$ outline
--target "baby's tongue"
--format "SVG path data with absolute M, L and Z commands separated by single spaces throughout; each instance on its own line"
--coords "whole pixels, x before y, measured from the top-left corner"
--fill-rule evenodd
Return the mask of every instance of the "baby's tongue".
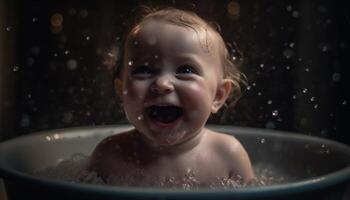
M 170 123 L 176 121 L 182 114 L 182 110 L 180 107 L 174 106 L 151 106 L 149 109 L 149 113 L 151 118 L 162 123 Z

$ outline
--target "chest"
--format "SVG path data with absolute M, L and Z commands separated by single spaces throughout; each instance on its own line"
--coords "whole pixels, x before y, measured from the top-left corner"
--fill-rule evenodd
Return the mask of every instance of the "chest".
M 131 158 L 129 160 L 121 162 L 117 160 L 109 165 L 108 170 L 109 172 L 105 178 L 108 184 L 123 186 L 129 186 L 176 187 L 196 187 L 209 186 L 220 178 L 228 177 L 228 172 L 227 168 L 219 158 L 209 154 L 200 154 L 191 154 L 178 157 L 159 157 L 148 162 Z

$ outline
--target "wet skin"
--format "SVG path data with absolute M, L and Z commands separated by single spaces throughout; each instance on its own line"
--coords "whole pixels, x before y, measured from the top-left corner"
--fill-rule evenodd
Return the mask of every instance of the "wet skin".
M 172 177 L 179 181 L 185 176 L 189 169 L 195 171 L 196 177 L 202 186 L 207 186 L 218 177 L 229 177 L 233 175 L 241 175 L 246 182 L 254 177 L 248 155 L 240 143 L 232 136 L 213 132 L 204 127 L 211 113 L 216 113 L 225 102 L 231 90 L 231 84 L 229 80 L 223 78 L 219 47 L 215 42 L 217 36 L 209 31 L 207 35 L 212 42 L 210 49 L 204 49 L 202 43 L 203 33 L 197 32 L 190 28 L 175 25 L 160 21 L 151 20 L 141 24 L 141 29 L 134 33 L 127 41 L 122 74 L 122 78 L 115 81 L 116 89 L 122 100 L 125 113 L 130 123 L 136 128 L 128 132 L 109 137 L 99 144 L 92 155 L 88 169 L 95 171 L 107 182 L 118 185 L 135 185 L 150 186 L 165 177 Z M 120 177 L 133 177 L 135 183 L 126 183 L 132 179 L 126 180 Z

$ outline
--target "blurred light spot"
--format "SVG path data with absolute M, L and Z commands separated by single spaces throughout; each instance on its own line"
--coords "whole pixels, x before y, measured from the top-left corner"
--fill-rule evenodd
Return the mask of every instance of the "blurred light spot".
M 319 105 L 318 107 L 318 104 L 315 104 L 314 107 L 314 109 L 318 109 Z
M 6 26 L 6 31 L 10 31 L 14 28 L 12 26 L 8 26 L 7 28 Z
M 328 48 L 325 44 L 322 48 L 322 51 L 325 52 L 329 49 Z
M 264 64 L 260 64 L 260 68 L 264 68 Z
M 294 18 L 298 18 L 299 16 L 299 12 L 298 11 L 294 11 L 293 10 L 292 15 Z
M 133 65 L 133 61 L 129 61 L 128 64 L 128 66 L 132 66 Z
M 65 50 L 64 54 L 67 55 L 71 52 L 69 50 Z
M 310 100 L 311 102 L 315 101 L 315 97 L 311 97 Z
M 63 17 L 60 13 L 56 13 L 52 15 L 50 20 L 51 26 L 51 31 L 56 34 L 60 33 L 62 31 L 63 27 Z
M 60 13 L 56 13 L 52 15 L 51 18 L 50 23 L 51 21 L 51 26 L 55 27 L 59 27 L 62 26 L 63 22 L 63 17 Z
M 272 104 L 272 100 L 268 100 L 267 103 L 267 104 L 271 105 Z
M 290 70 L 291 67 L 290 66 L 286 66 L 286 70 Z
M 345 99 L 342 103 L 342 105 L 346 106 L 347 105 L 347 101 Z
M 88 10 L 86 9 L 82 9 L 84 10 L 81 10 L 79 14 L 80 14 L 81 17 L 86 18 L 88 15 Z
M 290 5 L 287 6 L 287 11 L 292 11 L 292 6 Z
M 78 67 L 77 62 L 75 59 L 69 59 L 66 64 L 68 69 L 70 70 L 74 70 L 77 69 L 77 65 Z
M 29 57 L 29 59 L 28 57 L 26 61 L 27 65 L 32 65 L 36 62 L 35 61 L 32 57 Z
M 28 127 L 30 124 L 30 119 L 28 115 L 23 115 L 21 121 L 20 122 L 20 126 L 23 127 Z
M 307 87 L 306 89 L 305 87 L 302 91 L 302 93 L 306 94 L 308 91 Z
M 34 17 L 33 19 L 32 17 L 32 22 L 34 22 L 34 23 L 38 21 L 38 18 Z
M 292 41 L 289 45 L 290 48 L 293 48 L 295 45 Z
M 30 52 L 34 55 L 39 55 L 40 53 L 40 47 L 36 46 L 33 46 L 30 51 L 32 51 Z
M 240 4 L 238 2 L 232 1 L 228 3 L 227 7 L 227 11 L 230 16 L 235 18 L 239 17 L 240 13 Z
M 86 36 L 86 40 L 88 40 L 88 41 L 92 38 L 90 36 Z

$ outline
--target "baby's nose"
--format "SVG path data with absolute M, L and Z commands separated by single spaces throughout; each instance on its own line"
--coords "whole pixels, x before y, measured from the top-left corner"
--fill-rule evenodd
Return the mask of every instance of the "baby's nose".
M 157 78 L 156 79 L 152 85 L 151 87 L 151 91 L 157 93 L 163 94 L 172 92 L 174 90 L 174 86 L 172 82 L 171 77 L 167 76 L 161 76 Z

